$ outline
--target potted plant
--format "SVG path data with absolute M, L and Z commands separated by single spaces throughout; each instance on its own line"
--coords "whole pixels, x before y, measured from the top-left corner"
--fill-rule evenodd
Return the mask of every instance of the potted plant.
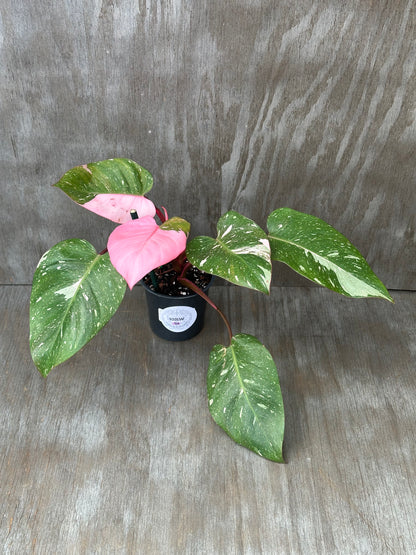
M 118 158 L 76 167 L 66 172 L 56 185 L 78 204 L 119 224 L 109 236 L 107 248 L 98 254 L 90 243 L 81 239 L 71 239 L 60 242 L 43 255 L 34 274 L 30 305 L 30 344 L 32 357 L 41 374 L 46 377 L 52 368 L 65 361 L 82 348 L 110 319 L 118 308 L 124 296 L 127 284 L 130 289 L 141 280 L 157 289 L 167 273 L 174 276 L 176 284 L 203 300 L 216 309 L 228 329 L 229 345 L 214 345 L 210 354 L 207 377 L 208 407 L 213 418 L 236 442 L 273 461 L 283 462 L 284 409 L 276 366 L 267 348 L 254 336 L 241 333 L 234 336 L 228 319 L 207 295 L 206 288 L 211 275 L 218 276 L 236 285 L 251 288 L 269 294 L 273 260 L 283 262 L 305 277 L 329 289 L 349 297 L 377 297 L 392 301 L 384 285 L 375 275 L 359 251 L 340 233 L 319 218 L 287 208 L 275 209 L 267 219 L 268 234 L 252 220 L 234 211 L 226 212 L 217 223 L 217 238 L 201 236 L 187 242 L 191 224 L 178 217 L 169 218 L 164 208 L 158 209 L 146 196 L 153 186 L 152 175 L 130 159 Z M 156 309 L 162 321 L 165 309 Z M 196 274 L 203 280 L 199 283 L 194 279 Z M 166 297 L 161 290 L 159 296 Z

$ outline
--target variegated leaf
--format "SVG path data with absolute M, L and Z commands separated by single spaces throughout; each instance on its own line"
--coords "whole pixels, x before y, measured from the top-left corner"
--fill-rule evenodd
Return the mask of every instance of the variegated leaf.
M 284 430 L 284 407 L 276 367 L 268 350 L 253 335 L 239 334 L 233 337 L 229 348 L 218 344 L 211 350 L 207 381 L 209 409 L 215 422 L 227 432 L 233 440 L 264 457 L 277 462 L 283 462 L 282 449 Z
M 329 289 L 350 297 L 379 297 L 393 301 L 384 285 L 373 272 L 361 253 L 339 232 L 319 218 L 288 208 L 281 208 L 273 212 L 269 217 L 267 223 L 272 254 L 272 259 L 284 262 L 301 275 Z
M 190 223 L 183 219 L 179 217 L 174 217 L 165 220 L 160 226 L 160 229 L 165 230 L 169 230 L 182 231 L 188 236 L 190 232 Z
M 271 272 L 270 246 L 265 232 L 254 222 L 248 218 L 234 211 L 229 211 L 219 219 L 217 226 L 218 235 L 216 239 L 204 236 L 194 238 L 187 246 L 187 258 L 195 266 L 208 273 L 216 275 L 235 284 L 268 293 L 270 288 Z
M 133 161 L 125 158 L 115 158 L 75 167 L 68 171 L 63 176 L 55 185 L 66 193 L 72 200 L 101 215 L 115 221 L 128 221 L 128 213 L 120 218 L 120 213 L 115 208 L 115 204 L 119 201 L 121 210 L 125 212 L 125 204 L 133 201 L 116 195 L 123 195 L 144 196 L 153 187 L 153 179 L 150 173 Z M 150 200 L 145 207 L 147 215 L 152 215 L 151 210 Z M 108 197 L 103 197 L 94 202 L 94 199 L 99 195 L 112 195 Z M 130 208 L 135 208 L 139 212 L 142 207 L 131 204 Z M 136 201 L 140 204 L 144 201 Z
M 41 374 L 46 376 L 52 368 L 65 361 L 80 349 L 108 322 L 119 306 L 125 293 L 126 283 L 111 264 L 108 254 L 98 255 L 93 246 L 85 240 L 71 239 L 57 244 L 43 255 L 35 272 L 30 302 L 30 345 L 32 357 Z

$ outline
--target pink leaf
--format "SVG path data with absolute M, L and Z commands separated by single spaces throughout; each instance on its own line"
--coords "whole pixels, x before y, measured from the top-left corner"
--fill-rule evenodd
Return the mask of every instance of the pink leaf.
M 107 193 L 97 195 L 91 200 L 81 206 L 99 215 L 107 218 L 117 223 L 124 223 L 131 220 L 130 210 L 136 210 L 139 218 L 146 216 L 155 216 L 156 212 L 153 202 L 143 196 L 124 194 L 113 194 Z
M 171 261 L 184 251 L 186 247 L 186 234 L 182 231 L 160 229 L 153 218 L 149 216 L 145 216 L 140 219 L 130 221 L 116 228 L 110 235 L 107 246 L 112 264 L 127 282 L 130 289 L 149 272 L 155 268 Z

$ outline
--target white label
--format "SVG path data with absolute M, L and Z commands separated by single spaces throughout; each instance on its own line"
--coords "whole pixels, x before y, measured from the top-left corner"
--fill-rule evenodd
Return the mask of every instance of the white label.
M 171 307 L 168 307 L 164 309 L 158 308 L 158 314 L 160 322 L 169 330 L 176 333 L 185 331 L 191 327 L 197 318 L 197 312 L 195 308 L 187 306 L 175 306 Z

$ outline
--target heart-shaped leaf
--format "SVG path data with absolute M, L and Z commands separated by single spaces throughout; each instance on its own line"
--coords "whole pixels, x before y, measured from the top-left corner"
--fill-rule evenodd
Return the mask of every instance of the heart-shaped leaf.
M 112 264 L 125 279 L 130 289 L 149 272 L 155 268 L 171 261 L 184 251 L 186 247 L 186 235 L 183 230 L 161 229 L 152 217 L 146 216 L 140 219 L 131 221 L 118 226 L 110 235 L 107 246 Z
M 155 217 L 156 213 L 156 209 L 152 201 L 143 196 L 119 194 L 99 194 L 91 200 L 82 205 L 85 208 L 116 223 L 124 223 L 131 220 L 131 211 L 134 210 L 137 214 L 138 218 L 145 216 Z
M 113 195 L 117 194 L 134 195 L 142 196 L 152 189 L 153 183 L 152 175 L 146 170 L 133 161 L 125 158 L 115 158 L 85 165 L 75 167 L 64 174 L 63 177 L 54 185 L 62 190 L 73 200 L 82 206 L 91 201 L 99 194 L 109 194 Z
M 207 381 L 209 409 L 214 420 L 235 441 L 264 457 L 277 462 L 283 462 L 282 449 L 284 430 L 284 407 L 276 367 L 268 350 L 253 335 L 239 334 L 233 337 L 229 348 L 218 344 L 211 350 Z
M 361 253 L 339 232 L 319 218 L 288 208 L 281 208 L 271 213 L 267 222 L 272 253 L 272 259 L 284 262 L 301 275 L 329 289 L 350 297 L 379 297 L 392 301 L 386 288 L 373 272 Z
M 59 243 L 43 255 L 35 272 L 30 302 L 30 345 L 32 357 L 41 374 L 46 376 L 52 368 L 65 361 L 80 349 L 108 322 L 119 306 L 123 298 L 126 287 L 125 282 L 111 264 L 108 254 L 98 255 L 93 246 L 85 240 L 71 239 Z
M 268 293 L 270 288 L 271 272 L 270 246 L 266 234 L 255 222 L 234 211 L 230 211 L 219 219 L 217 226 L 218 235 L 216 239 L 203 236 L 194 238 L 187 246 L 187 258 L 195 266 L 208 273 L 216 275 L 235 284 Z

